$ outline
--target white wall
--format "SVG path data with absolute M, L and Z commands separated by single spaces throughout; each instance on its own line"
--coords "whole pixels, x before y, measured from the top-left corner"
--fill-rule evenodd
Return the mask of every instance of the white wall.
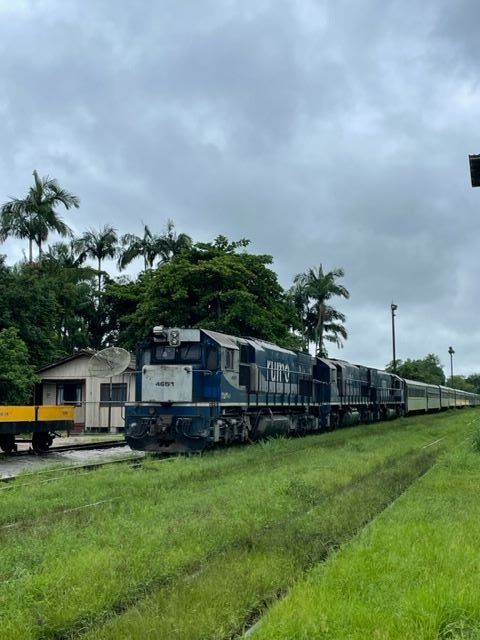
M 107 428 L 109 424 L 109 411 L 108 406 L 100 406 L 100 384 L 110 384 L 110 378 L 96 378 L 88 374 L 88 364 L 91 356 L 81 353 L 78 358 L 53 366 L 39 374 L 43 385 L 43 404 L 57 404 L 57 385 L 66 382 L 77 382 L 82 383 L 82 405 L 75 408 L 75 424 L 85 424 L 85 430 L 95 428 Z M 112 377 L 112 383 L 127 383 L 127 401 L 133 401 L 135 396 L 135 379 L 133 370 L 129 370 L 121 375 Z M 124 426 L 124 407 L 111 405 L 110 428 L 113 432 Z

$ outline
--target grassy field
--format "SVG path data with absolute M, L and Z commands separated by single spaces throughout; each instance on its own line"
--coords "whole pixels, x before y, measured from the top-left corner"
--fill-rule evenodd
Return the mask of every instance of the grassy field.
M 252 638 L 256 640 L 276 639 L 303 640 L 309 638 L 363 640 L 367 638 L 387 640 L 480 640 L 480 593 L 478 587 L 478 577 L 480 569 L 480 470 L 480 431 L 478 427 L 474 434 L 446 453 L 429 472 L 358 536 L 322 565 L 317 565 L 304 580 L 298 582 L 286 598 L 270 611 Z
M 118 466 L 90 471 L 30 475 L 1 490 L 0 531 L 0 637 L 7 639 L 52 638 L 129 638 L 207 638 L 230 639 L 238 637 L 276 601 L 281 600 L 257 631 L 261 638 L 323 637 L 324 620 L 316 618 L 311 627 L 295 626 L 292 605 L 306 589 L 302 611 L 308 619 L 325 601 L 325 594 L 314 590 L 350 546 L 343 546 L 359 532 L 432 466 L 445 451 L 464 451 L 457 446 L 467 437 L 478 414 L 472 410 L 384 423 L 295 440 L 277 440 L 248 447 L 221 451 L 199 458 L 181 458 L 165 461 L 148 459 L 140 469 Z M 440 466 L 448 476 L 451 464 L 442 456 Z M 414 489 L 432 476 L 430 472 Z M 330 637 L 350 638 L 342 633 Z

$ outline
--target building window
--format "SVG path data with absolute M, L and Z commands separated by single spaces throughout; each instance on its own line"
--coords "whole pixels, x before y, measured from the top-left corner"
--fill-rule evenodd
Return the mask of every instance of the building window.
M 65 383 L 57 385 L 57 405 L 70 404 L 80 405 L 82 401 L 82 384 L 78 383 Z
M 127 399 L 127 383 L 112 383 L 112 386 L 108 383 L 102 383 L 100 386 L 100 404 L 110 404 L 110 385 L 111 387 L 111 404 L 122 405 Z

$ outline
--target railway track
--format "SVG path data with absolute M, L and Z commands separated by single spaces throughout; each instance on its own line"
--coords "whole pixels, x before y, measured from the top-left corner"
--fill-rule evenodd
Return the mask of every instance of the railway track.
M 8 458 L 13 458 L 21 456 L 32 455 L 41 456 L 46 455 L 50 455 L 51 453 L 71 451 L 83 451 L 114 448 L 127 446 L 123 438 L 122 440 L 118 440 L 103 442 L 77 443 L 77 444 L 53 446 L 46 451 L 41 453 L 35 452 L 30 448 L 27 450 L 22 450 L 9 454 L 8 453 Z M 27 444 L 29 441 L 25 441 Z
M 80 443 L 72 445 L 62 445 L 55 447 L 51 447 L 48 452 L 57 452 L 75 450 L 87 450 L 104 449 L 122 447 L 126 446 L 125 438 L 121 440 L 116 440 L 104 442 Z
M 129 457 L 110 460 L 87 461 L 80 464 L 68 464 L 64 466 L 47 469 L 42 469 L 26 473 L 22 473 L 20 477 L 16 474 L 0 477 L 0 484 L 8 484 L 8 486 L 0 487 L 0 491 L 31 485 L 36 485 L 61 480 L 66 474 L 73 473 L 82 475 L 82 471 L 86 473 L 99 468 L 109 465 L 127 464 L 135 468 L 142 466 L 144 461 L 143 456 L 134 455 Z M 34 475 L 36 481 L 32 482 L 27 481 Z

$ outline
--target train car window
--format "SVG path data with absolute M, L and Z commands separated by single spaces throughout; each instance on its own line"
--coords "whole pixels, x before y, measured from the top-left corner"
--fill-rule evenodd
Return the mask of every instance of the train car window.
M 196 343 L 197 344 L 182 345 L 180 348 L 180 360 L 183 362 L 199 362 L 201 358 L 201 348 L 200 344 Z
M 208 370 L 216 370 L 218 366 L 218 360 L 217 351 L 214 347 L 210 346 L 209 345 L 207 352 L 207 358 L 206 365 Z
M 158 361 L 173 361 L 175 358 L 175 348 L 170 346 L 157 346 L 155 350 L 155 359 Z
M 225 352 L 225 369 L 233 370 L 234 368 L 234 350 L 232 349 L 226 349 Z
M 249 362 L 248 351 L 248 346 L 246 345 L 240 345 L 240 362 L 243 363 L 247 363 Z
M 425 392 L 425 388 L 408 386 L 408 397 L 425 397 L 426 393 Z

